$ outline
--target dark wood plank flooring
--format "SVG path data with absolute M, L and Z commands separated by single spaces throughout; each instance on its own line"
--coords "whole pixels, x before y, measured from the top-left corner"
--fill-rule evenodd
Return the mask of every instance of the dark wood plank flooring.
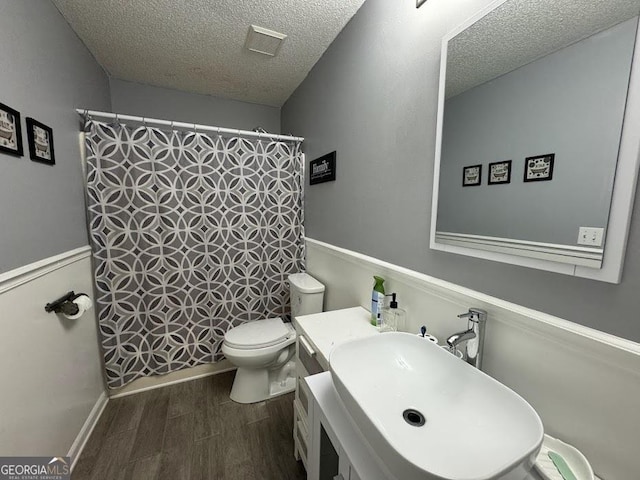
M 250 405 L 241 405 L 231 401 L 229 395 L 235 372 L 228 372 L 137 394 L 109 401 L 85 447 L 72 475 L 72 480 L 208 480 L 212 479 L 239 480 L 303 480 L 307 476 L 302 464 L 294 459 L 292 432 L 293 412 L 292 408 L 293 394 L 284 395 L 268 401 Z

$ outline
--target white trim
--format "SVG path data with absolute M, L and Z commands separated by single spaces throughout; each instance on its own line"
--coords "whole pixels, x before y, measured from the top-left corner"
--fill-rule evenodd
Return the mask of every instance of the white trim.
M 545 325 L 549 325 L 594 341 L 640 356 L 640 344 L 629 340 L 588 327 L 548 314 L 515 304 L 477 291 L 399 266 L 356 252 L 306 237 L 306 242 L 310 245 L 323 249 L 342 260 L 355 264 L 366 262 L 374 265 L 380 268 L 392 271 L 409 278 L 416 287 L 424 291 L 441 297 L 456 303 L 467 304 L 469 299 L 513 313 L 523 319 L 519 323 L 525 326 L 532 320 Z M 491 317 L 503 322 L 502 315 Z
M 0 294 L 4 293 L 17 287 L 41 277 L 59 269 L 86 258 L 91 255 L 91 249 L 88 245 L 62 253 L 15 269 L 2 274 L 0 274 Z
M 637 33 L 625 110 L 608 223 L 606 234 L 606 247 L 602 264 L 600 269 L 578 265 L 570 265 L 546 259 L 524 257 L 498 251 L 490 251 L 458 245 L 442 244 L 436 238 L 442 133 L 446 83 L 447 45 L 451 39 L 498 7 L 507 0 L 497 0 L 484 8 L 444 36 L 442 40 L 437 118 L 430 238 L 430 248 L 436 250 L 549 271 L 616 284 L 621 282 L 625 254 L 640 165 L 640 28 Z
M 593 268 L 601 268 L 604 250 L 601 248 L 593 248 L 519 240 L 505 238 L 457 233 L 436 231 L 435 239 L 438 243 L 472 248 L 517 255 L 546 260 Z
M 588 269 L 576 268 L 576 276 L 615 283 L 620 283 L 621 279 L 633 208 L 640 165 L 640 30 L 638 28 L 633 57 L 621 136 L 608 224 L 606 235 L 606 248 L 602 270 L 598 272 Z
M 113 399 L 120 398 L 139 393 L 181 383 L 190 381 L 236 370 L 236 366 L 222 369 L 195 375 L 182 378 L 170 381 L 159 383 L 149 386 L 111 395 L 109 398 Z
M 87 115 L 90 117 L 96 117 L 106 119 L 112 119 L 118 121 L 126 121 L 144 124 L 152 124 L 157 126 L 175 128 L 181 128 L 191 130 L 206 131 L 237 135 L 246 137 L 263 138 L 267 138 L 279 141 L 288 141 L 303 142 L 305 137 L 297 137 L 286 135 L 282 135 L 256 132 L 238 129 L 232 129 L 213 126 L 189 123 L 143 117 L 106 112 L 80 109 L 76 109 L 77 113 L 82 116 Z
M 105 392 L 102 392 L 88 416 L 76 438 L 68 451 L 67 456 L 71 458 L 71 471 L 73 471 L 82 452 L 85 447 L 87 442 L 103 412 L 109 400 L 109 398 Z

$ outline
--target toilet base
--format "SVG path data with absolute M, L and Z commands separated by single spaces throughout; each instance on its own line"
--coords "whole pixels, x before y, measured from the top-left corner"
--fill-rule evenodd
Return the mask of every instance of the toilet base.
M 263 401 L 294 391 L 296 386 L 295 367 L 295 362 L 291 361 L 282 367 L 276 370 L 260 369 L 250 369 L 238 367 L 231 391 L 230 396 L 231 400 L 243 404 L 257 403 Z
M 270 398 L 276 397 L 281 395 L 295 391 L 296 387 L 296 377 L 289 377 L 283 382 L 273 381 L 270 385 Z

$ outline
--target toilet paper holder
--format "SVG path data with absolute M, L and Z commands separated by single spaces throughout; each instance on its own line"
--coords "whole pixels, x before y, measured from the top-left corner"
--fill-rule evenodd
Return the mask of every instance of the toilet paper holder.
M 73 291 L 71 291 L 66 294 L 58 299 L 52 302 L 45 305 L 45 311 L 48 313 L 54 312 L 55 313 L 61 313 L 67 315 L 75 315 L 79 313 L 79 309 L 78 305 L 74 302 L 78 297 L 82 296 L 86 296 L 86 294 L 82 293 L 77 294 Z

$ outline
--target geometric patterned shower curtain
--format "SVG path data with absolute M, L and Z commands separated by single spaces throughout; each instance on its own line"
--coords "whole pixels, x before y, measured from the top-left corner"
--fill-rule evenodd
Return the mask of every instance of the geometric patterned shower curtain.
M 303 195 L 304 168 L 299 143 L 234 137 L 198 132 L 104 123 L 89 119 L 86 124 L 87 194 L 88 220 L 93 253 L 99 326 L 108 386 L 115 389 L 141 376 L 156 375 L 222 359 L 221 346 L 226 330 L 245 322 L 287 314 L 289 301 L 286 279 L 288 274 L 302 271 L 304 266 Z

